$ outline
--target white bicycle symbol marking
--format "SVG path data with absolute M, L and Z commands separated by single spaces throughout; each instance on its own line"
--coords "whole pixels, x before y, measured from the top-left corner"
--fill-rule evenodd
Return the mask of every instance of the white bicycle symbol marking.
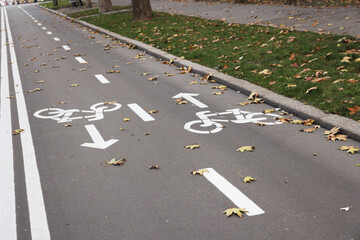
M 84 116 L 89 121 L 95 121 L 100 120 L 104 118 L 104 112 L 109 112 L 117 110 L 121 108 L 121 104 L 117 103 L 109 104 L 105 104 L 104 102 L 100 102 L 95 104 L 90 107 L 91 110 L 68 109 L 68 110 L 63 109 L 59 108 L 47 108 L 39 110 L 38 111 L 34 113 L 34 116 L 38 118 L 49 119 L 55 120 L 59 123 L 71 122 L 72 121 L 78 119 L 82 119 L 83 117 L 83 116 L 71 117 L 74 113 L 80 113 L 78 112 L 87 113 L 93 113 L 92 115 Z
M 201 120 L 196 120 L 188 122 L 184 125 L 184 129 L 194 133 L 203 134 L 207 134 L 218 133 L 223 129 L 223 125 L 219 122 L 229 122 L 229 120 L 223 119 L 210 119 L 209 117 L 224 115 L 233 114 L 236 118 L 236 120 L 230 120 L 231 122 L 240 124 L 252 122 L 253 123 L 260 123 L 268 125 L 275 125 L 282 124 L 282 122 L 274 121 L 272 118 L 271 121 L 267 121 L 269 116 L 274 117 L 282 117 L 276 114 L 266 114 L 259 112 L 252 113 L 247 111 L 242 111 L 239 109 L 229 109 L 224 112 L 216 113 L 212 113 L 209 111 L 201 111 L 196 113 L 197 117 Z M 200 126 L 200 129 L 211 129 L 209 130 L 198 130 Z

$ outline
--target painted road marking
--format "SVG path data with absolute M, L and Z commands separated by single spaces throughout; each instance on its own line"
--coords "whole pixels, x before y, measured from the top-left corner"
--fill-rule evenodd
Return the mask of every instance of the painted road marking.
M 40 26 L 43 24 L 39 23 L 37 24 Z
M 56 41 L 60 41 L 60 39 L 56 37 L 52 38 Z
M 134 112 L 136 114 L 144 121 L 146 122 L 147 121 L 154 121 L 155 119 L 142 108 L 137 104 L 135 103 L 131 103 L 133 104 L 128 104 L 128 107 L 131 108 Z
M 0 220 L 0 231 L 3 239 L 15 240 L 17 239 L 16 224 L 16 212 L 15 195 L 14 172 L 14 167 L 12 135 L 11 112 L 11 100 L 6 97 L 10 97 L 8 70 L 8 60 L 6 40 L 4 8 L 1 8 L 1 52 L 1 90 L 0 95 L 1 99 L 0 104 L 0 158 L 1 163 L 0 166 Z
M 82 57 L 75 57 L 76 60 L 81 64 L 86 64 L 89 63 L 82 58 Z
M 116 139 L 111 139 L 107 141 L 104 140 L 97 129 L 96 129 L 95 125 L 91 124 L 92 125 L 85 125 L 85 127 L 89 134 L 93 142 L 94 143 L 84 143 L 80 146 L 93 148 L 100 149 L 105 149 L 120 140 Z
M 251 200 L 223 177 L 214 170 L 215 169 L 209 168 L 205 168 L 210 172 L 204 172 L 203 176 L 208 180 L 226 196 L 238 207 L 240 208 L 244 208 L 248 211 L 247 215 L 250 216 L 264 214 L 265 212 Z
M 38 23 L 38 20 L 34 20 L 35 23 Z
M 194 98 L 194 96 L 198 96 L 200 94 L 190 93 L 180 93 L 176 95 L 171 98 L 181 98 L 181 97 L 187 100 L 193 104 L 200 108 L 207 108 L 209 107 L 198 100 Z
M 47 30 L 47 28 L 46 27 L 42 27 L 43 30 Z
M 33 20 L 36 18 L 32 17 L 30 18 Z
M 14 89 L 17 93 L 16 98 L 16 102 L 18 114 L 19 125 L 20 129 L 26 130 L 20 134 L 21 143 L 24 166 L 26 188 L 28 203 L 29 214 L 31 233 L 32 239 L 51 240 L 50 236 L 47 219 L 40 179 L 35 152 L 34 146 L 25 100 L 19 71 L 17 61 L 14 44 L 9 45 L 11 60 L 12 64 L 11 64 L 14 83 Z M 10 29 L 7 12 L 5 7 L 6 28 L 8 37 L 10 43 L 14 43 Z
M 65 51 L 70 51 L 71 49 L 69 46 L 65 45 L 61 46 L 63 47 Z
M 52 35 L 52 32 L 48 31 L 50 32 L 47 32 L 48 35 Z
M 98 74 L 94 76 L 103 84 L 106 84 L 111 82 L 107 79 L 101 74 Z

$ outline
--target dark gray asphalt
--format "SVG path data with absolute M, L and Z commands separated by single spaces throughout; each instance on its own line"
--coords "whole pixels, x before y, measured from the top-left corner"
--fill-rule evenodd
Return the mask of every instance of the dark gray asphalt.
M 140 52 L 119 46 L 105 51 L 103 46 L 112 42 L 104 36 L 89 31 L 40 9 L 36 6 L 22 5 L 24 9 L 43 25 L 39 26 L 16 6 L 7 8 L 22 80 L 24 91 L 41 87 L 42 91 L 24 93 L 33 135 L 50 234 L 53 239 L 217 239 L 360 239 L 360 207 L 359 154 L 353 156 L 336 149 L 343 145 L 359 147 L 360 143 L 350 139 L 346 142 L 328 142 L 323 134 L 324 128 L 309 134 L 298 132 L 304 126 L 289 124 L 261 127 L 251 123 L 240 124 L 225 123 L 221 132 L 213 134 L 196 134 L 183 129 L 185 123 L 198 119 L 195 114 L 200 111 L 223 112 L 227 109 L 240 108 L 245 111 L 260 112 L 273 107 L 262 104 L 253 104 L 240 107 L 237 103 L 246 101 L 246 96 L 229 89 L 222 95 L 212 95 L 214 84 L 201 85 L 188 83 L 201 80 L 191 74 L 179 74 L 176 68 L 146 55 L 143 60 L 134 59 Z M 204 177 L 192 176 L 190 172 L 201 168 L 213 168 L 265 211 L 263 215 L 226 218 L 221 212 L 234 204 Z M 104 118 L 97 121 L 89 121 L 85 118 L 72 120 L 70 127 L 51 119 L 34 118 L 33 113 L 45 108 L 54 108 L 87 110 L 95 103 L 117 100 L 123 106 L 118 110 L 104 113 Z M 18 239 L 31 239 L 23 166 L 18 136 L 14 136 Z M 104 150 L 80 146 L 92 141 L 84 126 L 94 124 L 104 140 L 115 139 L 120 140 Z M 172 97 L 180 93 L 198 93 L 196 98 L 210 107 L 203 109 L 191 104 L 176 105 Z M 136 103 L 147 111 L 157 109 L 158 113 L 151 115 L 156 121 L 144 122 L 126 104 Z M 124 166 L 105 166 L 105 160 L 127 158 Z M 256 146 L 255 152 L 239 153 L 235 149 L 245 145 Z M 257 178 L 256 182 L 249 184 L 243 183 L 239 173 Z M 102 74 L 111 82 L 103 85 L 95 78 L 94 74 Z M 183 147 L 194 143 L 201 144 L 200 149 L 188 150 Z M 17 124 L 15 99 L 13 99 L 13 127 Z M 89 64 L 80 64 L 73 54 L 80 54 Z M 148 170 L 149 166 L 155 164 L 160 165 L 160 170 Z M 90 113 L 76 113 L 72 116 L 85 116 Z M 72 50 L 64 51 L 62 45 L 68 45 Z M 346 213 L 339 208 L 352 206 Z M 109 70 L 120 70 L 120 73 L 105 73 Z M 152 76 L 157 76 L 157 81 L 147 81 Z M 173 77 L 166 77 L 166 73 L 174 73 Z M 235 119 L 226 114 L 223 119 Z M 123 122 L 123 118 L 130 118 L 130 122 Z M 52 37 L 58 37 L 61 41 L 54 41 Z M 146 72 L 151 74 L 147 76 L 140 75 Z M 45 83 L 34 83 L 42 79 Z M 62 105 L 57 102 L 69 101 Z M 80 84 L 76 88 L 70 84 Z M 67 59 L 54 60 L 62 57 Z

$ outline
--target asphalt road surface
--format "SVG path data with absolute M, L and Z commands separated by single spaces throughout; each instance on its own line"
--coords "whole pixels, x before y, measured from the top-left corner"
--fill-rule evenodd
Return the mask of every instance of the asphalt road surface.
M 107 37 L 55 16 L 32 4 L 1 8 L 1 36 L 0 195 L 0 239 L 66 240 L 155 239 L 332 239 L 341 240 L 360 239 L 360 200 L 359 154 L 352 155 L 337 149 L 342 145 L 359 147 L 359 143 L 350 139 L 346 142 L 326 140 L 323 127 L 312 133 L 299 132 L 306 126 L 279 122 L 273 119 L 281 110 L 266 116 L 261 111 L 277 107 L 264 104 L 237 105 L 249 97 L 235 91 L 214 89 L 218 84 L 202 80 L 192 73 L 179 74 L 181 69 L 113 41 Z M 234 215 L 228 218 L 221 212 L 232 207 L 244 208 L 249 211 L 240 218 Z M 104 161 L 127 159 L 122 166 L 109 165 Z M 235 151 L 242 146 L 255 146 L 254 152 Z M 253 183 L 243 183 L 245 175 L 257 178 Z M 206 169 L 203 176 L 190 174 L 197 169 Z M 188 104 L 175 104 L 178 97 L 188 100 Z M 194 149 L 186 149 L 185 145 L 201 145 Z M 14 129 L 23 129 L 19 134 L 13 135 Z M 152 165 L 158 165 L 160 169 L 148 169 Z M 260 127 L 255 122 L 267 123 Z M 212 92 L 224 92 L 218 96 Z

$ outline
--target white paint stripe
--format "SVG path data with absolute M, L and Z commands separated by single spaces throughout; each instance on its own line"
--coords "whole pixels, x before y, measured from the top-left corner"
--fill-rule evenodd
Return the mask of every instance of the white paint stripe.
M 38 22 L 38 26 L 41 26 L 43 24 L 39 23 Z
M 155 119 L 142 108 L 137 104 L 135 103 L 131 103 L 133 104 L 128 104 L 128 107 L 131 108 L 134 112 L 135 113 L 141 118 L 142 118 L 142 120 L 146 122 L 147 121 L 154 121 Z
M 111 82 L 107 79 L 101 74 L 98 74 L 96 75 L 95 76 L 101 83 L 106 84 Z
M 43 31 L 44 30 L 48 29 L 46 27 L 42 27 Z
M 65 51 L 70 51 L 71 49 L 69 46 L 65 45 L 61 46 L 63 47 Z
M 47 33 L 48 35 L 52 35 L 52 32 L 48 31 Z
M 7 51 L 5 43 L 6 40 L 4 8 L 1 8 L 1 73 L 0 112 L 0 197 L 0 227 L 1 239 L 17 240 L 16 223 L 16 210 L 15 195 L 14 172 L 14 167 L 12 135 L 11 112 L 11 100 L 7 98 L 10 94 L 9 88 L 8 65 L 8 60 Z
M 25 179 L 28 203 L 31 234 L 33 240 L 37 239 L 45 240 L 49 240 L 50 236 L 42 191 L 40 177 L 38 169 L 34 146 L 25 100 L 19 71 L 16 56 L 15 50 L 8 20 L 7 12 L 5 8 L 5 14 L 8 38 L 9 39 L 9 43 L 12 70 L 14 82 L 14 89 L 17 93 L 16 101 L 18 114 L 19 127 L 25 131 L 20 134 L 21 139 L 22 153 L 24 165 Z
M 56 41 L 60 41 L 60 39 L 56 37 L 52 38 Z
M 38 23 L 38 20 L 34 20 L 35 23 Z
M 259 215 L 265 213 L 261 208 L 257 206 L 254 202 L 247 197 L 234 186 L 223 177 L 219 174 L 213 169 L 212 168 L 208 168 L 206 169 L 210 172 L 208 173 L 204 172 L 203 176 L 206 178 L 225 195 L 236 205 L 240 208 L 244 208 L 248 211 L 247 215 L 250 216 Z
M 87 64 L 89 62 L 85 61 L 82 57 L 75 57 L 75 58 L 79 63 L 83 64 Z
M 33 20 L 36 18 L 32 17 L 30 18 Z

